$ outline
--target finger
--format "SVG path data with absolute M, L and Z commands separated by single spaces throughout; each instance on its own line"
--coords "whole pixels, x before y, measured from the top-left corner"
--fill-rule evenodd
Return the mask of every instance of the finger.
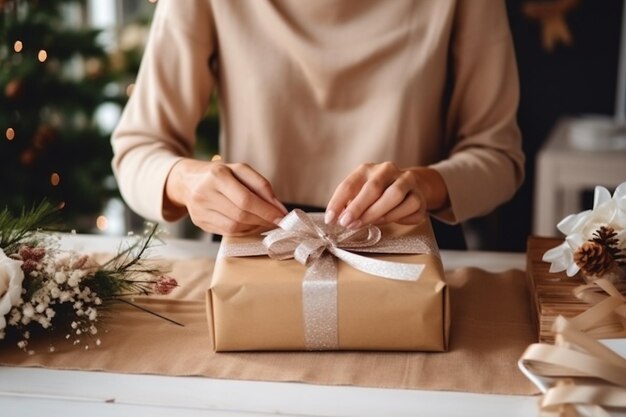
M 195 224 L 207 232 L 220 234 L 226 236 L 240 236 L 253 233 L 260 227 L 256 225 L 249 225 L 238 223 L 232 219 L 217 211 L 211 210 L 207 210 L 204 214 L 203 218 L 199 222 L 195 222 Z
M 388 184 L 387 183 L 388 179 L 380 178 L 373 178 L 366 182 L 360 191 L 348 205 L 338 220 L 339 224 L 345 227 L 354 228 L 360 227 L 363 223 L 360 218 L 365 211 L 373 204 L 381 198 Z
M 232 164 L 231 167 L 233 174 L 239 181 L 267 202 L 275 206 L 285 215 L 289 212 L 285 207 L 276 197 L 272 187 L 269 181 L 255 170 L 246 164 Z
M 356 228 L 360 227 L 364 223 L 359 219 L 365 211 L 375 202 L 380 198 L 388 186 L 394 182 L 401 172 L 392 162 L 386 162 L 372 166 L 366 166 L 367 180 L 354 198 L 352 202 L 348 204 L 344 212 L 339 218 L 339 222 L 343 227 Z
M 334 223 L 337 219 L 338 215 L 342 213 L 351 200 L 352 200 L 357 196 L 367 179 L 367 165 L 362 165 L 353 172 L 343 181 L 338 185 L 327 205 L 325 216 L 325 223 L 328 224 Z
M 408 194 L 402 204 L 397 207 L 386 215 L 384 216 L 386 223 L 397 222 L 403 222 L 403 224 L 415 224 L 420 223 L 422 219 L 426 217 L 426 204 L 421 194 L 412 193 Z
M 192 197 L 192 203 L 187 206 L 191 217 L 196 221 L 201 221 L 205 218 L 207 210 L 213 210 L 221 213 L 239 223 L 254 225 L 273 226 L 274 224 L 267 221 L 256 215 L 242 210 L 238 207 L 218 190 L 213 187 L 197 187 L 194 191 Z
M 420 211 L 404 218 L 394 221 L 397 223 L 407 225 L 417 225 L 421 223 L 426 219 L 427 215 L 425 210 L 420 210 Z
M 276 224 L 272 222 L 269 222 L 253 213 L 244 210 L 238 207 L 224 195 L 218 192 L 212 196 L 211 201 L 207 204 L 207 208 L 219 212 L 225 216 L 238 223 L 254 226 L 274 227 Z
M 369 224 L 377 222 L 380 219 L 387 216 L 387 214 L 403 203 L 406 197 L 415 185 L 409 173 L 404 173 L 384 190 L 383 194 L 361 215 L 360 224 Z
M 229 168 L 225 167 L 228 171 L 219 175 L 219 179 L 216 183 L 217 190 L 232 202 L 237 207 L 255 215 L 270 223 L 276 223 L 285 216 L 283 211 L 278 209 L 275 205 L 269 203 L 250 190 L 237 179 Z

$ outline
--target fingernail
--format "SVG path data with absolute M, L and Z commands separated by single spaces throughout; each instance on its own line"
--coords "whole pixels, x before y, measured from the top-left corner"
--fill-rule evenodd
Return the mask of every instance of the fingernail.
M 277 218 L 275 219 L 274 219 L 273 223 L 277 225 L 279 225 L 282 220 L 282 218 Z
M 363 224 L 361 220 L 357 220 L 348 225 L 347 228 L 353 230 L 360 228 L 362 225 Z
M 336 213 L 332 210 L 327 210 L 325 213 L 324 220 L 325 224 L 330 224 L 334 221 L 336 217 Z
M 351 213 L 349 212 L 345 212 L 340 216 L 339 221 L 340 225 L 344 227 L 346 227 L 353 222 L 353 217 Z
M 273 199 L 273 200 L 276 206 L 280 209 L 286 214 L 288 213 L 288 211 L 286 207 L 282 204 L 282 202 L 276 198 Z

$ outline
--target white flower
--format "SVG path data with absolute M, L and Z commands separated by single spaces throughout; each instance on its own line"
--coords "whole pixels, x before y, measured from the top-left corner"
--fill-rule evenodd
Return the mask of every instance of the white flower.
M 569 277 L 574 275 L 580 270 L 574 259 L 574 253 L 584 242 L 593 239 L 593 233 L 602 226 L 611 227 L 617 235 L 615 236 L 619 241 L 618 245 L 622 250 L 626 249 L 626 181 L 617 187 L 613 195 L 605 188 L 599 186 L 595 188 L 593 209 L 567 216 L 556 226 L 566 237 L 564 243 L 547 251 L 542 260 L 551 263 L 550 272 L 558 272 L 565 271 Z
M 27 303 L 23 306 L 22 310 L 25 317 L 31 318 L 34 316 L 35 312 L 35 311 L 31 303 Z
M 12 308 L 20 302 L 22 289 L 22 283 L 24 278 L 24 274 L 21 268 L 22 262 L 7 257 L 2 249 L 0 249 L 0 331 L 6 327 L 6 316 Z
M 61 284 L 65 283 L 67 279 L 67 275 L 63 272 L 61 271 L 59 271 L 55 273 L 54 278 L 57 284 Z
M 85 274 L 84 271 L 80 270 L 74 270 L 70 275 L 70 277 L 67 282 L 70 287 L 78 287 L 79 284 L 81 280 Z
M 91 307 L 90 307 L 86 310 L 86 314 L 88 315 L 90 321 L 95 321 L 97 317 L 97 310 Z
M 50 288 L 50 296 L 53 298 L 59 298 L 61 294 L 61 292 L 59 288 L 55 286 L 55 287 Z

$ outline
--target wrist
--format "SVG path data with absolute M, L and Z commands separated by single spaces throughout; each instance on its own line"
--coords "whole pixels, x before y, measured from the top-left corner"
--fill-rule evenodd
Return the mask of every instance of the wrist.
M 164 217 L 169 218 L 173 218 L 180 217 L 180 213 L 186 209 L 187 203 L 188 188 L 185 180 L 194 161 L 191 159 L 183 158 L 176 162 L 172 167 L 167 177 L 164 189 L 163 206 Z
M 443 178 L 435 169 L 424 167 L 416 167 L 408 169 L 413 175 L 419 188 L 422 190 L 426 203 L 428 211 L 434 211 L 442 209 L 449 205 L 449 197 L 447 187 Z

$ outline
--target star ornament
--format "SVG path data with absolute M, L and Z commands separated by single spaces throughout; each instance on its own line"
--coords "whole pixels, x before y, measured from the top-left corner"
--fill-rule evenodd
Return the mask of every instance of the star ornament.
M 522 8 L 522 13 L 529 18 L 538 22 L 541 24 L 542 40 L 542 46 L 548 52 L 552 52 L 559 43 L 569 46 L 573 43 L 573 37 L 565 19 L 565 15 L 579 5 L 579 0 L 553 0 L 551 1 L 526 1 Z

